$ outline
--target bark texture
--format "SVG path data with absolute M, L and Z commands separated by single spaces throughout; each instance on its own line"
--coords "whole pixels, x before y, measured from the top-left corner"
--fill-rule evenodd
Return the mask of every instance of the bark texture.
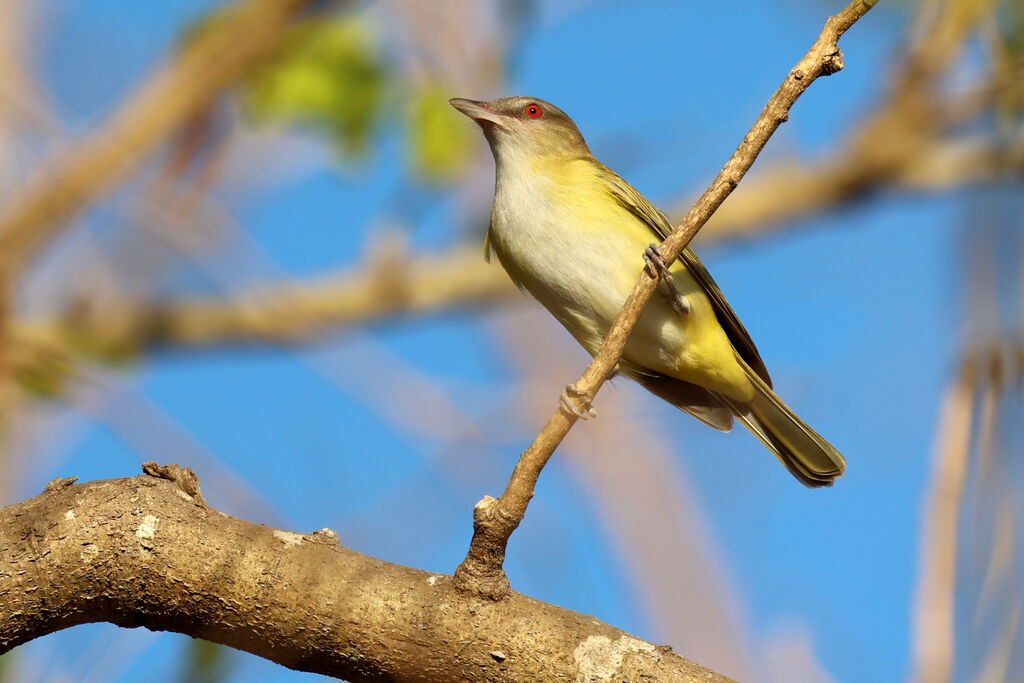
M 331 530 L 302 534 L 274 529 L 219 513 L 206 504 L 190 469 L 146 463 L 146 476 L 74 484 L 74 478 L 52 481 L 41 495 L 0 510 L 0 653 L 45 634 L 82 623 L 104 621 L 123 626 L 175 631 L 242 649 L 292 668 L 360 681 L 726 681 L 730 680 L 676 655 L 669 648 L 646 642 L 592 618 L 512 593 L 496 601 L 456 590 L 450 577 L 387 563 L 344 548 Z

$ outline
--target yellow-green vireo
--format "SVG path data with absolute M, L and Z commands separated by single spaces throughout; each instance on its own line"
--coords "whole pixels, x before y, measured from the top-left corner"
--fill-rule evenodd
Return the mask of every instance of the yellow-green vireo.
M 622 178 L 595 159 L 574 122 L 558 108 L 540 99 L 518 96 L 483 102 L 454 98 L 449 104 L 481 126 L 496 163 L 496 189 L 485 251 L 495 253 L 513 281 L 541 302 L 592 356 L 597 353 L 606 334 L 645 266 L 661 276 L 658 288 L 629 339 L 617 370 L 658 396 L 710 426 L 723 431 L 731 430 L 734 416 L 771 450 L 796 478 L 809 487 L 828 486 L 845 470 L 843 455 L 795 415 L 772 390 L 769 375 L 750 336 L 697 256 L 688 248 L 672 266 L 665 267 L 652 240 L 662 240 L 673 230 L 666 216 Z

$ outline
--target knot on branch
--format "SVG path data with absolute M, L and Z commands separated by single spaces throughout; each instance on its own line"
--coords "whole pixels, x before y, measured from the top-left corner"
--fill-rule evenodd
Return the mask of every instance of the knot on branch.
M 823 57 L 821 68 L 822 75 L 827 76 L 831 75 L 843 69 L 844 65 L 842 51 L 837 45 L 833 45 L 831 51 Z
M 206 506 L 206 502 L 201 492 L 198 477 L 191 468 L 181 466 L 177 464 L 159 465 L 154 461 L 147 461 L 141 466 L 145 475 L 170 481 L 197 503 Z
M 474 508 L 474 533 L 467 556 L 457 568 L 453 576 L 453 584 L 456 590 L 492 600 L 499 600 L 511 594 L 510 583 L 503 569 L 503 563 L 508 539 L 518 523 L 509 524 L 508 516 L 502 513 L 499 500 L 486 495 Z

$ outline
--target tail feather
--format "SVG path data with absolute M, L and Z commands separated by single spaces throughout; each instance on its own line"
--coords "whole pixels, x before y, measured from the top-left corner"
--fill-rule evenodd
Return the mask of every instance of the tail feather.
M 787 468 L 804 485 L 810 487 L 830 486 L 845 471 L 846 461 L 838 450 L 794 414 L 754 371 L 741 360 L 749 378 L 755 389 L 755 396 L 749 404 L 741 404 L 723 397 L 739 421 L 753 433 Z

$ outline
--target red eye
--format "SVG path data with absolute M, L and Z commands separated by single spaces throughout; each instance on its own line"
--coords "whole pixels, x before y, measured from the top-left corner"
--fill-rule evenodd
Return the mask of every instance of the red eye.
M 537 105 L 531 103 L 525 107 L 524 113 L 528 116 L 535 119 L 538 118 L 543 114 L 541 108 Z

